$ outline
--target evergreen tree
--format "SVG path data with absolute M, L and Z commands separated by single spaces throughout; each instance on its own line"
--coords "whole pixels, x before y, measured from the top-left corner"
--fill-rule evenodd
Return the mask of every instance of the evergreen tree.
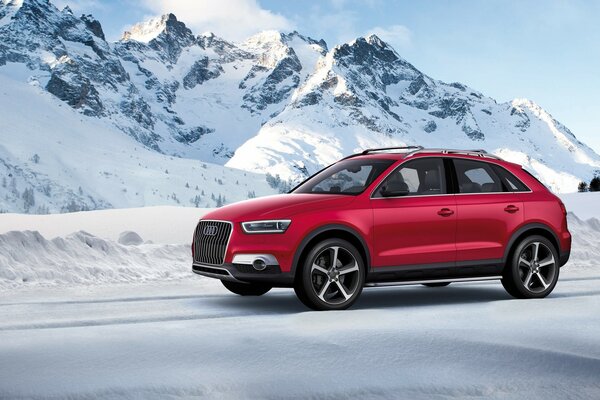
M 15 177 L 12 177 L 9 186 L 9 190 L 11 191 L 13 195 L 18 196 L 19 196 L 19 193 L 17 189 L 16 181 Z
M 588 184 L 586 182 L 582 181 L 581 181 L 578 186 L 578 192 L 587 192 L 588 190 Z
M 50 197 L 51 193 L 51 188 L 49 184 L 45 184 L 47 185 L 42 186 L 42 192 L 48 197 Z
M 24 202 L 24 209 L 27 213 L 35 204 L 35 198 L 34 193 L 32 188 L 28 188 L 26 189 L 25 189 L 22 195 L 22 198 Z
M 191 199 L 191 201 L 194 205 L 197 209 L 198 208 L 200 203 L 202 199 L 201 196 L 197 195 L 195 197 Z
M 591 192 L 595 192 L 600 191 L 600 176 L 596 175 L 590 182 L 589 187 L 589 191 Z

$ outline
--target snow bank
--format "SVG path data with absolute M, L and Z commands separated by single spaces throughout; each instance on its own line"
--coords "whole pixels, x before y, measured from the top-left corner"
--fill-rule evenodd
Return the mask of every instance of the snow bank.
M 122 232 L 119 236 L 118 243 L 124 245 L 139 245 L 143 243 L 143 239 L 136 232 L 130 231 L 124 231 L 126 232 Z
M 209 210 L 183 207 L 149 207 L 145 208 L 107 210 L 51 215 L 30 215 L 8 214 L 0 215 L 0 289 L 41 285 L 50 286 L 65 286 L 75 284 L 90 285 L 183 279 L 191 278 L 189 245 L 197 220 Z M 568 220 L 573 239 L 571 260 L 563 273 L 583 275 L 597 274 L 600 270 L 600 213 L 595 204 L 600 204 L 600 193 L 582 193 L 561 196 L 569 211 Z
M 36 231 L 14 231 L 0 235 L 0 289 L 7 289 L 32 285 L 44 285 L 61 286 L 77 284 L 84 285 L 93 285 L 111 283 L 132 283 L 136 282 L 179 279 L 191 276 L 190 263 L 190 249 L 188 245 L 146 244 L 125 246 L 110 240 L 102 239 L 82 231 L 63 237 L 59 237 L 49 240 Z
M 600 219 L 594 218 L 586 220 L 579 219 L 574 213 L 568 212 L 568 219 L 569 229 L 573 238 L 571 258 L 568 264 L 568 272 L 584 271 L 600 273 Z
M 4 289 L 37 285 L 50 286 L 61 286 L 77 284 L 90 285 L 186 279 L 191 277 L 189 244 L 157 244 L 147 243 L 137 244 L 141 238 L 138 233 L 130 231 L 122 235 L 121 242 L 100 238 L 84 231 L 48 240 L 38 231 L 13 231 L 0 235 L 0 289 Z M 584 221 L 569 212 L 569 224 L 573 237 L 572 256 L 565 273 L 588 275 L 600 271 L 600 221 L 594 218 Z
M 143 239 L 154 243 L 173 244 L 183 244 L 190 243 L 196 225 L 199 219 L 211 209 L 203 208 L 162 206 L 151 207 L 102 210 L 62 214 L 40 215 L 16 214 L 0 214 L 0 234 L 12 231 L 37 231 L 47 238 L 62 237 L 78 231 L 83 230 L 97 236 L 115 241 L 119 240 L 119 235 L 125 231 L 133 231 L 139 234 Z

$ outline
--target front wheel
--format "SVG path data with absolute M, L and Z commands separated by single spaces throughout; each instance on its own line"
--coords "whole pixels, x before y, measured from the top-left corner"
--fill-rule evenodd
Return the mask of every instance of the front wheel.
M 341 239 L 328 239 L 319 243 L 312 248 L 305 259 L 297 276 L 294 288 L 299 299 L 308 307 L 314 310 L 340 310 L 348 308 L 356 301 L 363 289 L 365 274 L 364 262 L 358 250 L 350 243 Z
M 231 292 L 243 296 L 260 296 L 270 291 L 272 287 L 268 285 L 257 283 L 245 283 L 228 281 L 222 280 L 222 284 Z
M 545 297 L 552 292 L 557 282 L 560 268 L 558 263 L 559 259 L 557 251 L 555 247 L 549 240 L 544 237 L 535 235 L 524 239 L 517 245 L 512 258 L 506 266 L 503 274 L 502 283 L 508 293 L 517 298 L 541 298 Z

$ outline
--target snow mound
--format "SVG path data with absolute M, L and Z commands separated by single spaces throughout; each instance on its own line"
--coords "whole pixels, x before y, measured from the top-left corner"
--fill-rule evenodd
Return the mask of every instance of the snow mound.
M 592 218 L 585 220 L 580 219 L 573 212 L 568 212 L 568 225 L 573 238 L 571 258 L 567 265 L 569 272 L 574 271 L 589 270 L 593 268 L 595 271 L 600 272 L 600 220 L 596 218 Z
M 110 283 L 133 283 L 147 281 L 172 280 L 191 276 L 189 245 L 142 244 L 137 246 L 127 246 L 80 231 L 65 237 L 59 237 L 49 240 L 36 231 L 13 231 L 0 235 L 0 289 L 7 289 L 27 285 L 60 286 L 77 284 L 84 285 L 94 285 Z
M 122 245 L 130 246 L 134 245 L 135 246 L 139 245 L 143 243 L 143 240 L 139 234 L 135 232 L 131 231 L 123 231 L 119 236 L 118 243 Z
M 176 234 L 182 237 L 180 244 L 166 244 L 174 240 L 166 240 L 161 243 L 144 242 L 137 228 L 144 228 L 143 223 L 135 224 L 143 215 L 145 221 L 154 220 L 148 216 L 156 214 L 157 209 L 141 209 L 137 217 L 128 219 L 108 217 L 121 214 L 117 210 L 59 215 L 63 231 L 66 227 L 79 225 L 79 228 L 93 229 L 93 234 L 80 230 L 72 234 L 51 231 L 58 236 L 49 240 L 37 230 L 17 230 L 6 232 L 0 231 L 0 290 L 37 285 L 48 286 L 93 285 L 186 279 L 192 278 L 189 240 L 183 241 L 184 235 L 190 239 L 197 219 L 195 212 L 191 216 L 187 209 L 167 208 L 158 208 L 166 218 L 185 210 L 180 219 L 189 225 L 177 225 Z M 568 221 L 573 240 L 571 259 L 561 274 L 572 275 L 596 275 L 600 270 L 600 220 L 596 218 L 580 219 L 575 213 L 569 212 Z M 98 232 L 109 233 L 98 228 L 99 215 L 104 216 L 104 221 L 114 220 L 117 227 L 121 228 L 121 235 L 111 235 L 107 238 L 98 237 Z M 147 227 L 141 231 L 145 238 L 160 238 Z M 167 225 L 159 222 L 155 228 L 164 230 Z M 52 216 L 26 216 L 41 220 Z M 587 200 L 593 200 L 592 196 L 586 196 Z M 44 223 L 38 223 L 41 230 Z

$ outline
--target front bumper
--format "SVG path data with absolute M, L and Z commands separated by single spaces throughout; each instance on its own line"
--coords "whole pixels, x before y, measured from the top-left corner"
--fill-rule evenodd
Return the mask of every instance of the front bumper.
M 226 263 L 217 266 L 197 263 L 193 263 L 192 270 L 196 274 L 221 280 L 249 283 L 267 283 L 277 287 L 292 287 L 294 279 L 292 274 L 288 272 L 282 272 L 278 265 L 269 265 L 262 271 L 255 270 L 251 265 L 245 264 L 240 264 Z

